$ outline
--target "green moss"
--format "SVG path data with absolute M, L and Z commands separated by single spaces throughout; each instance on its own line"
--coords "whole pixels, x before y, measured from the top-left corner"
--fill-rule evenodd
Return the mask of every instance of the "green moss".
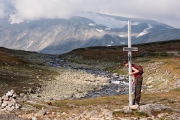
M 180 91 L 180 87 L 173 90 L 174 91 Z
M 176 70 L 180 69 L 180 66 L 177 66 L 173 69 Z
M 22 105 L 29 105 L 38 109 L 46 108 L 46 106 L 45 105 L 35 104 L 27 102 Z
M 150 58 L 145 58 L 141 59 L 137 59 L 137 63 L 145 63 L 150 61 Z
M 147 114 L 143 112 L 139 112 L 136 110 L 132 110 L 132 112 L 130 113 L 124 113 L 123 110 L 122 111 L 114 112 L 113 111 L 113 116 L 117 116 L 115 117 L 119 116 L 130 117 L 140 117 L 147 116 Z
M 147 114 L 143 112 L 138 112 L 137 110 L 133 110 L 132 114 L 138 117 L 147 116 Z
M 117 70 L 113 70 L 113 72 L 118 74 L 121 75 L 127 75 L 127 73 L 128 71 L 124 69 L 115 69 Z

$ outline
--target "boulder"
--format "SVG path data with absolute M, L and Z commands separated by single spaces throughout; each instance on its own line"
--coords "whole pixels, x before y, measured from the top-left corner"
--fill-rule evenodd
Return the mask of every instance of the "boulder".
M 34 115 L 37 117 L 41 117 L 47 114 L 47 111 L 45 110 L 40 110 L 39 112 Z
M 14 110 L 14 107 L 7 106 L 6 109 L 6 110 L 10 112 Z
M 15 92 L 12 97 L 12 98 L 16 98 L 17 96 L 17 94 Z
M 9 104 L 7 103 L 6 101 L 2 103 L 1 107 L 4 108 Z
M 5 96 L 12 97 L 14 92 L 12 91 L 9 91 L 5 94 L 7 95 Z
M 161 111 L 168 110 L 172 111 L 172 109 L 164 105 L 160 104 L 148 104 L 140 106 L 138 111 L 140 112 L 144 112 L 145 113 L 149 116 L 152 116 L 152 112 L 156 111 L 157 112 Z
M 13 98 L 12 97 L 11 101 L 14 106 L 16 104 L 16 100 Z
M 6 111 L 10 112 L 16 109 L 18 109 L 22 106 L 18 104 L 17 105 L 16 96 L 17 96 L 14 90 L 10 90 L 12 91 L 8 91 L 5 95 L 0 98 L 1 111 Z
M 123 108 L 123 112 L 126 113 L 132 113 L 132 111 L 130 107 L 128 106 L 126 106 Z
M 8 101 L 9 99 L 9 97 L 5 95 L 3 96 L 2 97 L 3 102 L 4 101 Z

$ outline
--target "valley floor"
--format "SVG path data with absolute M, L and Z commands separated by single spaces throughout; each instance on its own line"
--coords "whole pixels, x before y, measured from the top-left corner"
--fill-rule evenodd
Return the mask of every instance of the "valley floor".
M 135 120 L 139 119 L 144 120 L 149 120 L 153 119 L 157 120 L 168 119 L 176 120 L 180 119 L 180 97 L 179 90 L 175 91 L 157 93 L 149 94 L 148 89 L 143 91 L 141 103 L 140 109 L 141 107 L 146 106 L 145 112 L 140 112 L 136 110 L 132 111 L 131 113 L 125 114 L 122 107 L 128 106 L 128 95 L 101 96 L 94 98 L 85 99 L 81 100 L 75 99 L 77 100 L 70 99 L 68 98 L 72 98 L 72 94 L 74 91 L 78 91 L 77 94 L 74 94 L 74 97 L 79 98 L 87 94 L 86 90 L 99 89 L 101 85 L 108 84 L 109 79 L 101 76 L 98 77 L 88 73 L 82 71 L 70 69 L 50 68 L 57 72 L 53 79 L 44 82 L 40 91 L 35 94 L 30 94 L 28 100 L 21 102 L 22 106 L 21 110 L 14 111 L 14 113 L 20 117 L 28 120 L 30 119 L 35 120 L 33 119 L 44 120 L 97 120 L 119 120 L 130 119 Z M 156 108 L 156 110 L 153 110 L 152 107 Z
M 3 60 L 1 67 L 1 74 L 5 76 L 0 78 L 5 80 L 13 78 L 9 80 L 18 80 L 20 79 L 32 84 L 19 84 L 14 88 L 18 90 L 17 102 L 22 105 L 21 109 L 10 112 L 0 112 L 0 119 L 8 120 L 12 118 L 13 120 L 18 119 L 37 120 L 126 120 L 130 119 L 135 120 L 139 119 L 144 120 L 179 120 L 180 118 L 180 83 L 178 74 L 180 69 L 177 65 L 179 65 L 179 57 L 155 58 L 147 57 L 135 59 L 141 62 L 146 72 L 144 75 L 144 79 L 143 84 L 148 87 L 142 91 L 142 95 L 141 104 L 138 110 L 133 110 L 129 113 L 124 113 L 123 107 L 128 106 L 128 95 L 99 96 L 95 98 L 83 99 L 77 99 L 85 96 L 89 90 L 94 91 L 100 89 L 105 85 L 109 85 L 110 77 L 105 75 L 97 75 L 80 70 L 78 68 L 85 69 L 83 68 L 94 69 L 101 68 L 113 65 L 115 63 L 109 62 L 102 62 L 90 60 L 92 64 L 84 64 L 82 60 L 77 62 L 72 62 L 63 63 L 63 60 L 57 60 L 57 56 L 35 54 L 27 54 L 23 56 L 32 63 L 25 63 L 21 61 L 17 63 L 13 59 Z M 68 64 L 65 69 L 49 63 L 61 64 L 57 62 L 61 61 L 63 66 L 63 64 Z M 10 82 L 6 88 L 7 91 L 3 90 L 4 93 L 13 88 L 13 84 Z M 122 73 L 127 70 L 121 67 L 116 70 L 117 74 Z M 20 64 L 21 66 L 21 71 L 27 71 L 19 73 L 18 70 Z M 72 66 L 77 69 L 71 69 Z M 20 91 L 23 87 L 24 90 Z M 33 80 L 30 82 L 27 80 Z

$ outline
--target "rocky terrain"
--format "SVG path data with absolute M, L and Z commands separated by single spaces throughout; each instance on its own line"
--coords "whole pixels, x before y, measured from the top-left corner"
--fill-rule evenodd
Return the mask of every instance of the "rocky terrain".
M 127 104 L 128 106 L 127 83 L 126 75 L 127 69 L 122 64 L 122 59 L 126 59 L 126 52 L 122 52 L 122 47 L 99 47 L 82 49 L 78 49 L 66 54 L 60 55 L 60 56 L 40 54 L 32 52 L 19 51 L 2 48 L 0 50 L 1 58 L 0 62 L 1 70 L 1 95 L 3 99 L 0 103 L 12 99 L 9 95 L 5 101 L 3 96 L 13 89 L 16 93 L 16 102 L 21 106 L 17 109 L 9 110 L 1 110 L 0 115 L 0 119 L 5 120 L 19 120 L 23 119 L 32 120 L 96 120 L 94 119 L 103 120 L 126 120 L 130 119 L 135 120 L 139 119 L 144 120 L 163 120 L 165 119 L 180 120 L 180 95 L 179 91 L 180 85 L 179 74 L 180 70 L 179 55 L 179 41 L 174 42 L 147 44 L 142 46 L 138 46 L 139 50 L 137 53 L 133 53 L 133 61 L 143 66 L 145 71 L 143 84 L 144 88 L 142 92 L 142 98 L 140 107 L 136 110 L 128 110 Z M 107 95 L 103 93 L 109 93 Z M 7 103 L 6 106 L 10 106 Z

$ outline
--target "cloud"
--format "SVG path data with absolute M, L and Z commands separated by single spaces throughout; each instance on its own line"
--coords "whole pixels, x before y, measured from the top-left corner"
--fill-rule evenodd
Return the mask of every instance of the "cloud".
M 179 24 L 180 16 L 179 8 L 180 4 L 180 0 L 158 0 L 154 1 L 150 0 L 10 0 L 12 1 L 12 5 L 16 10 L 16 12 L 10 16 L 10 20 L 13 21 L 13 20 L 17 22 L 19 21 L 26 20 L 34 20 L 44 18 L 68 18 L 77 13 L 81 11 L 85 11 L 94 12 L 104 13 L 112 15 L 117 15 L 127 17 L 141 18 L 150 19 L 165 23 L 180 28 L 180 22 Z M 3 8 L 0 8 L 0 16 L 2 16 L 3 12 Z M 1 1 L 7 1 L 5 0 L 0 0 Z
M 179 24 L 180 18 L 180 12 L 178 12 L 179 10 L 178 11 L 180 4 L 180 0 L 158 0 L 154 1 L 150 0 L 109 0 L 109 2 L 107 1 L 106 0 L 106 4 L 102 5 L 99 8 L 99 12 L 108 14 L 113 15 L 111 14 L 122 16 L 135 18 L 139 18 L 155 20 L 157 21 L 171 25 L 175 26 L 173 27 L 179 27 L 180 29 L 180 22 Z M 102 0 L 101 2 L 103 3 Z
M 0 3 L 0 18 L 3 18 L 4 16 L 4 5 Z
M 74 10 L 73 11 L 75 5 L 80 1 L 78 0 L 73 0 L 73 3 L 72 0 L 37 0 L 39 1 L 35 0 L 13 0 L 13 3 L 17 11 L 16 16 L 18 19 L 19 17 L 26 20 L 31 20 L 43 18 L 68 18 L 73 15 L 72 14 Z

